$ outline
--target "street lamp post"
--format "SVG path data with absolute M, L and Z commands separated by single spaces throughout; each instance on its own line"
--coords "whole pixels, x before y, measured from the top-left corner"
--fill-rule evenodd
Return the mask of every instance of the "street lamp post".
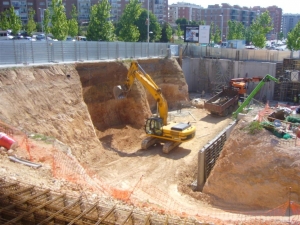
M 223 14 L 220 14 L 221 18 L 221 43 L 222 45 L 223 37 Z
M 147 41 L 149 44 L 149 21 L 150 23 L 149 18 L 149 1 L 151 0 L 147 0 L 147 7 L 148 11 L 147 16 Z
M 41 24 L 42 32 L 43 34 L 43 24 L 42 17 L 43 19 L 42 13 L 43 15 L 43 9 L 41 8 L 39 8 L 40 10 Z

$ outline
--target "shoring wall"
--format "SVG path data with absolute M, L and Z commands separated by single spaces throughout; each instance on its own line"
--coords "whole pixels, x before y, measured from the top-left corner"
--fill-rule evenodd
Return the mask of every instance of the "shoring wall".
M 216 137 L 204 146 L 198 153 L 198 162 L 197 183 L 197 189 L 198 191 L 202 191 L 204 185 L 219 156 L 227 139 L 229 138 L 231 132 L 235 126 L 236 125 L 236 121 L 234 121 L 229 125 Z
M 209 83 L 216 79 L 216 76 L 222 76 L 226 77 L 227 82 L 223 82 L 225 86 L 229 79 L 243 77 L 252 77 L 259 76 L 263 77 L 269 74 L 274 77 L 276 77 L 276 63 L 268 62 L 242 61 L 235 61 L 224 59 L 183 58 L 182 68 L 184 73 L 189 87 L 189 92 L 202 92 L 203 90 L 207 93 L 211 93 L 212 89 L 211 85 Z M 265 84 L 255 98 L 258 100 L 262 101 L 263 97 L 266 96 L 266 100 L 272 100 L 274 93 L 274 82 L 270 82 Z M 250 83 L 247 90 L 247 94 L 250 94 L 255 87 L 259 83 Z M 214 67 L 217 60 L 220 62 L 220 74 L 216 74 L 216 70 Z M 231 62 L 233 62 L 233 68 L 229 70 Z M 203 82 L 207 82 L 204 86 Z

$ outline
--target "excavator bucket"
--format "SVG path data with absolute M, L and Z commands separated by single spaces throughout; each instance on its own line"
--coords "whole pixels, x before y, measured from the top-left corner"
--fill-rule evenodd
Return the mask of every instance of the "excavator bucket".
M 113 92 L 115 99 L 121 99 L 126 97 L 124 90 L 123 90 L 121 85 L 117 85 L 119 86 L 114 86 L 113 91 Z

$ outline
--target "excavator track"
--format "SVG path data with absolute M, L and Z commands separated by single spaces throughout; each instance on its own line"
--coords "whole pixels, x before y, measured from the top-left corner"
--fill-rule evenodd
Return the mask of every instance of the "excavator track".
M 181 144 L 181 142 L 176 142 L 168 141 L 170 142 L 166 142 L 163 147 L 163 153 L 167 154 L 168 153 L 173 149 Z
M 145 138 L 142 142 L 141 147 L 141 148 L 145 150 L 149 148 L 151 146 L 155 144 L 160 142 L 159 139 L 150 136 L 150 137 Z

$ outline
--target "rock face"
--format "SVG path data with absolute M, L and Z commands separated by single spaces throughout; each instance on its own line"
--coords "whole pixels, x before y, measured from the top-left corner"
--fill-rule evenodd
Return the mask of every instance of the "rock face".
M 272 209 L 287 202 L 290 194 L 291 200 L 298 202 L 300 191 L 299 185 L 300 175 L 300 155 L 299 148 L 290 146 L 292 144 L 286 144 L 265 129 L 254 135 L 249 135 L 244 129 L 247 123 L 241 120 L 232 132 L 229 139 L 226 143 L 217 162 L 204 187 L 203 192 L 208 194 L 214 197 L 214 204 L 218 205 L 251 208 L 263 208 Z

